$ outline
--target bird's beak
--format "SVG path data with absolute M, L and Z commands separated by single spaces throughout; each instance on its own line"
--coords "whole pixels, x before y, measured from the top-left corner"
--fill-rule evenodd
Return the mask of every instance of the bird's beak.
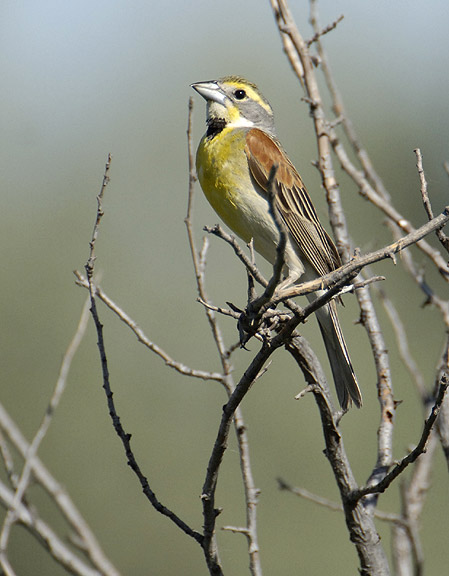
M 207 101 L 212 101 L 225 106 L 226 96 L 222 91 L 216 81 L 209 81 L 207 82 L 200 82 L 191 84 L 191 87 L 195 90 Z

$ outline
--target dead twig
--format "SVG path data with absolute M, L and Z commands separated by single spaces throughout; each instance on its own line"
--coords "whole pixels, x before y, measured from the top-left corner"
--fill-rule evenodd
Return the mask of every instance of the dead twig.
M 369 494 L 376 494 L 383 493 L 398 476 L 425 451 L 431 433 L 442 405 L 449 382 L 447 377 L 444 373 L 441 378 L 437 396 L 429 416 L 425 421 L 421 437 L 416 447 L 406 456 L 396 463 L 392 470 L 382 478 L 382 480 L 376 484 L 357 489 L 349 497 L 354 502 L 358 501 L 365 496 Z

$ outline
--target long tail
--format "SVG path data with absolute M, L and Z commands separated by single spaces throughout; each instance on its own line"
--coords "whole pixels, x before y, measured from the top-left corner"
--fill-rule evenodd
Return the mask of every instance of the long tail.
M 352 365 L 338 318 L 335 300 L 331 302 L 317 311 L 316 314 L 330 363 L 339 402 L 344 411 L 348 409 L 351 399 L 359 409 L 362 404 L 362 397 Z

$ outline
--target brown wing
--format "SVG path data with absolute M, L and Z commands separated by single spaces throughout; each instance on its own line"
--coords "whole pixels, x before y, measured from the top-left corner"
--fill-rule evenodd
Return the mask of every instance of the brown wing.
M 296 243 L 303 255 L 316 271 L 319 277 L 337 268 L 341 265 L 340 259 L 334 243 L 320 223 L 314 207 L 300 176 L 286 154 L 272 138 L 261 130 L 255 128 L 248 131 L 246 139 L 245 152 L 247 156 L 250 170 L 255 181 L 266 193 L 269 173 L 275 163 L 278 167 L 275 180 L 276 207 L 285 223 L 291 237 Z

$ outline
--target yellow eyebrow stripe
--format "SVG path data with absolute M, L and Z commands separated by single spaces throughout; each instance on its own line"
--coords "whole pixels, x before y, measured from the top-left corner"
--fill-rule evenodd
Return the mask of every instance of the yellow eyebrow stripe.
M 239 81 L 228 82 L 237 89 L 241 89 L 245 91 L 250 99 L 256 102 L 267 111 L 271 116 L 272 110 L 270 106 L 255 88 L 251 84 L 238 82 Z

